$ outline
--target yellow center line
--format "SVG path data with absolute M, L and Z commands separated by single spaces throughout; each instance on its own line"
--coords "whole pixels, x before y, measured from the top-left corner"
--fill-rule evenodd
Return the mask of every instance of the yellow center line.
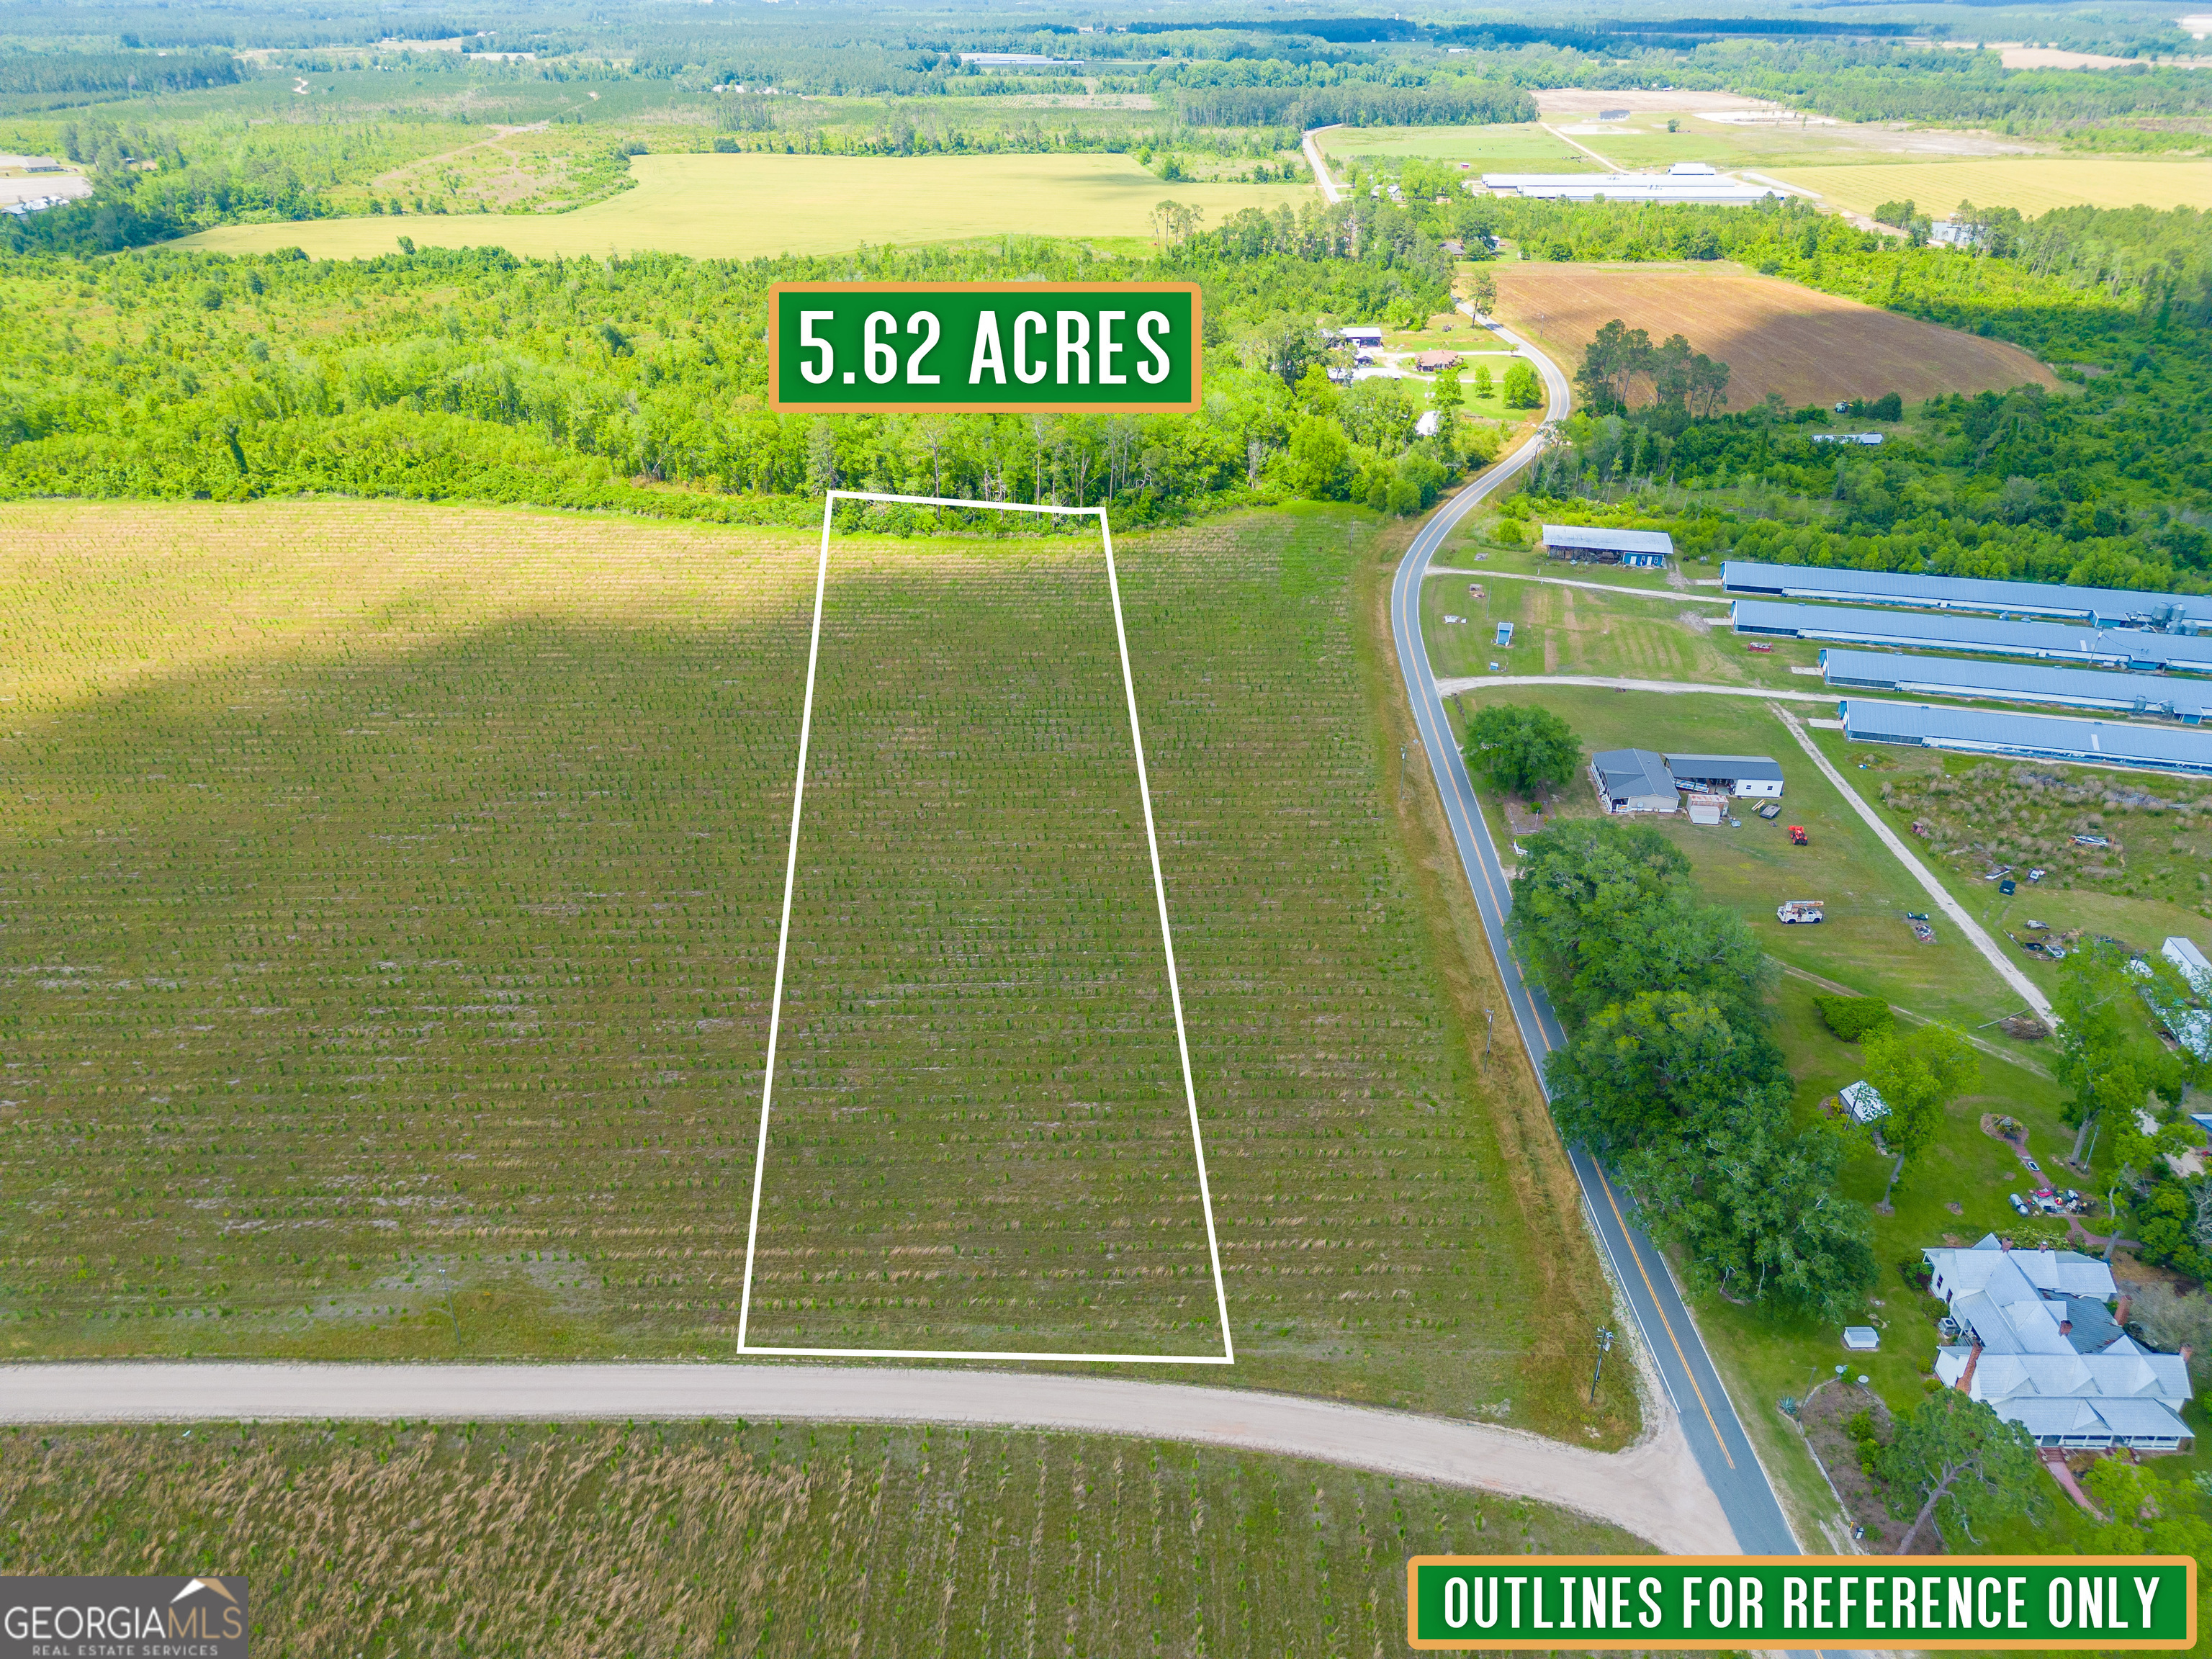
M 1677 1353 L 1682 1370 L 1706 1417 L 1717 1444 L 1731 1471 L 1736 1467 L 1692 1368 L 1659 1299 L 1647 1267 L 1628 1230 L 1613 1191 L 1601 1166 L 1593 1162 L 1623 1237 L 1645 1284 L 1655 1310 Z M 1480 875 L 1501 915 L 1503 911 L 1487 861 L 1480 862 Z M 1536 1036 L 1548 1054 L 1553 1047 L 1539 1019 L 1536 1023 Z
M 1643 1277 L 1655 1309 L 1680 1359 L 1684 1372 L 1705 1413 L 1717 1444 L 1732 1471 L 1735 1468 L 1706 1401 L 1686 1360 L 1680 1344 L 1656 1297 L 1655 1287 L 1643 1258 L 1626 1230 L 1626 1223 L 1610 1184 L 1601 1166 L 1595 1165 L 1624 1237 Z

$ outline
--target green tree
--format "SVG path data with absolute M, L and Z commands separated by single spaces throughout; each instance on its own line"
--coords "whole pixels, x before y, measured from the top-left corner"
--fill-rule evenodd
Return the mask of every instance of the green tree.
M 1915 1515 L 1898 1553 L 1909 1553 L 1924 1528 L 1932 1525 L 1948 1545 L 1955 1535 L 1979 1546 L 1978 1527 L 2027 1512 L 2040 1479 L 2033 1443 L 2024 1427 L 2000 1418 L 1991 1407 L 1953 1388 L 1927 1395 L 1899 1425 L 1895 1437 L 1881 1456 L 1881 1471 L 1889 1484 L 1893 1513 Z
M 1882 1140 L 1897 1158 L 1889 1182 L 1893 1189 L 1906 1160 L 1925 1151 L 1938 1138 L 1947 1108 L 1979 1083 L 1980 1071 L 1978 1054 L 1962 1035 L 1946 1026 L 1931 1024 L 1903 1030 L 1894 1021 L 1869 1033 L 1863 1042 L 1867 1079 L 1890 1108 L 1890 1115 L 1876 1126 Z
M 1342 431 L 1334 422 L 1320 416 L 1309 416 L 1301 420 L 1292 432 L 1288 452 L 1287 482 L 1297 493 L 1311 500 L 1340 499 L 1349 481 L 1352 472 L 1350 447 Z
M 1479 364 L 1475 368 L 1474 379 L 1474 390 L 1477 400 L 1486 400 L 1493 394 L 1494 384 L 1491 369 L 1486 364 Z
M 1435 406 L 1440 414 L 1440 428 L 1449 430 L 1455 422 L 1464 400 L 1459 366 L 1455 363 L 1440 371 L 1435 378 L 1432 397 Z
M 1507 926 L 1515 947 L 1572 1030 L 1606 1006 L 1652 988 L 1686 991 L 1717 1003 L 1741 1028 L 1755 1027 L 1776 971 L 1741 916 L 1723 907 L 1702 903 L 1687 886 L 1688 860 L 1656 828 L 1611 817 L 1569 821 L 1527 839 Z
M 2059 1022 L 2053 1074 L 2067 1092 L 2064 1119 L 2078 1130 L 2070 1160 L 2081 1168 L 2094 1127 L 2109 1115 L 2120 1118 L 2115 1155 L 2124 1167 L 2143 1153 L 2132 1141 L 2143 1138 L 2134 1119 L 2155 1089 L 2179 1106 L 2188 1067 L 2159 1048 L 2140 1027 L 2134 981 L 2124 957 L 2108 946 L 2098 945 L 2069 956 L 2051 1000 Z
M 1671 1141 L 1708 1108 L 1759 1090 L 1782 1101 L 1789 1088 L 1778 1052 L 1760 1028 L 1741 1036 L 1717 1004 L 1681 991 L 1646 991 L 1600 1011 L 1547 1057 L 1544 1071 L 1555 1117 L 1563 1137 L 1609 1155 Z
M 1632 1152 L 1620 1162 L 1621 1178 L 1638 1197 L 1640 1218 L 1656 1239 L 1680 1248 L 1687 1279 L 1741 1304 L 1774 1303 L 1823 1320 L 1841 1320 L 1857 1310 L 1878 1276 L 1866 1210 L 1835 1190 L 1846 1145 L 1838 1133 L 1823 1123 L 1793 1131 L 1787 1120 L 1785 1088 L 1719 1101 L 1707 1107 L 1678 1140 Z
M 1557 714 L 1533 706 L 1503 703 L 1486 706 L 1468 726 L 1463 754 L 1471 769 L 1483 772 L 1496 788 L 1512 793 L 1531 796 L 1540 786 L 1565 784 L 1572 775 L 1581 757 L 1581 747 L 1571 728 Z
M 1541 386 L 1535 370 L 1526 360 L 1516 358 L 1506 369 L 1503 383 L 1504 399 L 1508 408 L 1528 409 L 1540 407 L 1544 402 Z

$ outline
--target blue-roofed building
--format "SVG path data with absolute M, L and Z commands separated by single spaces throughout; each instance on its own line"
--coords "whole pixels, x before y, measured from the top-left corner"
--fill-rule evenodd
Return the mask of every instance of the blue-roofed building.
M 1853 698 L 1844 700 L 1838 708 L 1848 741 L 1899 744 L 1961 752 L 2212 775 L 2212 732 L 2142 724 L 2126 724 L 2019 713 L 1966 709 Z
M 2086 621 L 2094 627 L 2154 628 L 2172 632 L 2212 630 L 2212 595 L 2186 595 L 2048 584 L 1830 568 L 1731 560 L 1723 562 L 1723 592 L 1731 594 L 1935 610 L 1954 610 L 2028 617 Z
M 2032 664 L 1932 657 L 1898 653 L 1826 648 L 1820 657 L 1825 683 L 1832 687 L 1996 701 L 2034 702 L 2168 718 L 2197 725 L 2212 714 L 2212 678 L 2185 678 L 2044 666 Z
M 1731 605 L 1734 627 L 1739 634 L 1832 641 L 1839 644 L 1969 652 L 2028 657 L 2140 672 L 2158 671 L 2212 674 L 2212 635 L 2172 635 L 2143 629 L 2096 629 L 2051 623 L 2023 623 L 1965 614 L 1917 614 L 1902 610 L 1871 610 L 1739 599 Z

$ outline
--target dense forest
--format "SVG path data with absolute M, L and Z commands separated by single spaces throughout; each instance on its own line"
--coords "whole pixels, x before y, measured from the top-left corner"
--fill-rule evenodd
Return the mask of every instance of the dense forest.
M 1315 495 L 1411 512 L 1428 503 L 1468 456 L 1495 449 L 1494 429 L 1477 422 L 1439 440 L 1417 438 L 1421 392 L 1389 379 L 1334 386 L 1323 372 L 1316 318 L 1421 317 L 1449 306 L 1450 262 L 1401 209 L 1311 209 L 1301 216 L 1252 213 L 1147 260 L 1104 259 L 1081 247 L 1017 240 L 997 248 L 726 263 L 656 257 L 521 262 L 495 250 L 402 253 L 351 264 L 151 252 L 97 262 L 37 253 L 0 259 L 0 326 L 21 344 L 0 376 L 0 492 L 233 498 L 304 490 L 537 501 L 724 519 L 804 518 L 804 500 L 835 483 L 996 500 L 1109 501 L 1134 519 L 1186 512 L 1195 503 Z M 1171 276 L 1204 284 L 1209 349 L 1206 409 L 1195 417 L 784 417 L 768 409 L 761 338 L 770 282 L 855 276 L 942 281 L 1012 273 L 1060 279 Z

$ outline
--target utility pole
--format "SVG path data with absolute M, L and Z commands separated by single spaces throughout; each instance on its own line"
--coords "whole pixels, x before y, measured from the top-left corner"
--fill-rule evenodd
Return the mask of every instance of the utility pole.
M 1486 1015 L 1486 1044 L 1484 1053 L 1486 1060 L 1489 1057 L 1492 1048 L 1492 1043 L 1494 1034 L 1494 1010 L 1486 1006 L 1484 1011 Z
M 1604 1358 L 1609 1352 L 1614 1340 L 1614 1334 L 1609 1328 L 1599 1328 L 1596 1335 L 1598 1352 L 1596 1364 L 1594 1369 L 1590 1395 L 1590 1404 L 1594 1407 Z

